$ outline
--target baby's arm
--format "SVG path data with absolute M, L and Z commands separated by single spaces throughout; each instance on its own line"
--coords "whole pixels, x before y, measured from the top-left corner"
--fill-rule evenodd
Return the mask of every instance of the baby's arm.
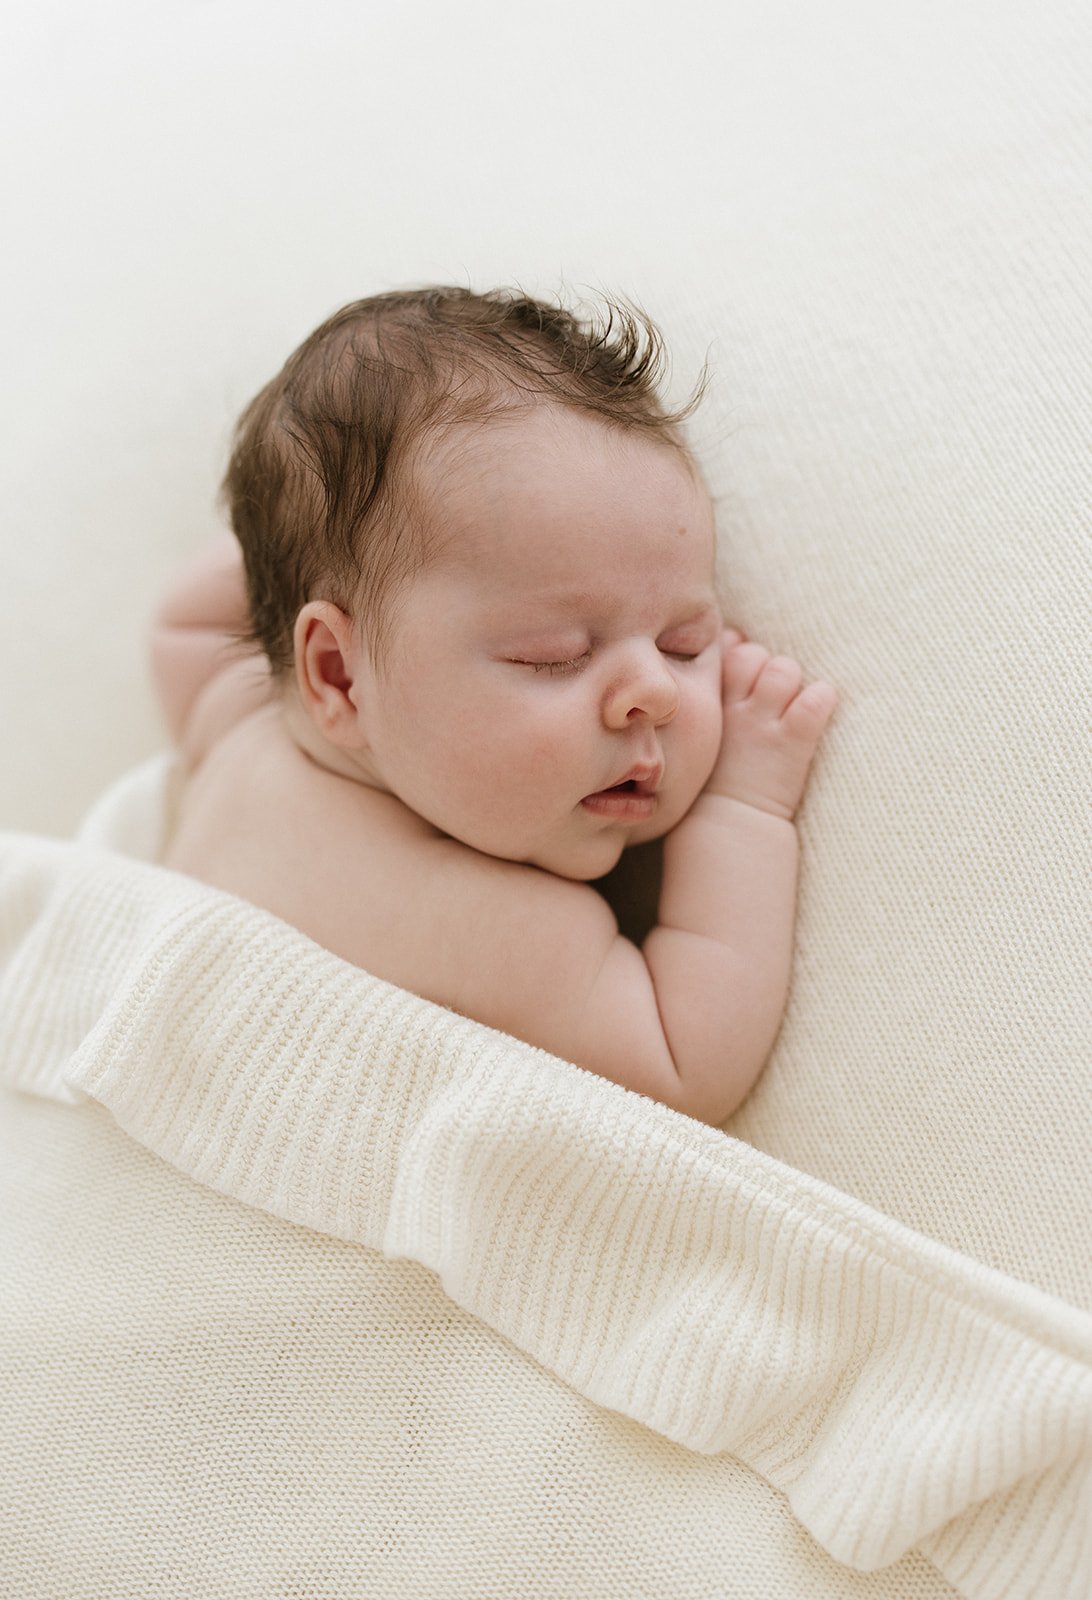
M 150 648 L 153 677 L 171 736 L 192 767 L 198 763 L 216 740 L 235 722 L 267 701 L 271 691 L 270 674 L 265 658 L 256 652 L 242 651 L 234 641 L 250 622 L 239 548 L 233 537 L 226 535 L 182 572 L 164 598 L 153 620 Z
M 793 820 L 815 750 L 836 706 L 835 690 L 821 681 L 802 688 L 800 666 L 786 657 L 773 657 L 756 643 L 725 644 L 723 675 L 725 727 L 720 757 L 703 795 L 666 841 L 659 922 L 642 946 L 672 1053 L 699 1115 L 719 1123 L 743 1100 L 760 1073 L 779 1029 L 788 993 L 794 934 L 798 844 Z

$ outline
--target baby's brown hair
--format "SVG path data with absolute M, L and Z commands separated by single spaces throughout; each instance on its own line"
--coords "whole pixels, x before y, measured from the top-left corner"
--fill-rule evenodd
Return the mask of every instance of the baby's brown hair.
M 481 423 L 543 401 L 559 404 L 659 439 L 686 454 L 679 426 L 701 400 L 702 383 L 685 405 L 671 411 L 658 393 L 666 364 L 663 340 L 652 320 L 629 303 L 604 298 L 602 315 L 585 321 L 570 311 L 507 289 L 480 294 L 459 287 L 435 287 L 376 295 L 344 306 L 310 335 L 240 417 L 222 491 L 244 556 L 252 623 L 248 642 L 263 646 L 276 676 L 292 669 L 294 619 L 308 599 L 327 599 L 359 616 L 374 660 L 381 656 L 388 594 L 428 555 L 411 469 L 413 452 L 429 432 L 458 424 Z

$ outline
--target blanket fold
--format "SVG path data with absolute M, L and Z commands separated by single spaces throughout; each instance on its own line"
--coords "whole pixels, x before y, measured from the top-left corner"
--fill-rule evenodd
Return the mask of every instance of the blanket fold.
M 698 1452 L 734 1454 L 786 1495 L 798 1519 L 838 1562 L 871 1571 L 918 1547 L 969 1600 L 1083 1596 L 1089 1575 L 1087 1500 L 1092 1469 L 1092 1317 L 942 1246 L 738 1141 L 350 967 L 269 914 L 176 874 L 90 845 L 0 836 L 0 1075 L 9 1087 L 62 1102 L 96 1100 L 134 1140 L 199 1183 L 283 1220 L 429 1267 L 450 1297 L 586 1397 Z

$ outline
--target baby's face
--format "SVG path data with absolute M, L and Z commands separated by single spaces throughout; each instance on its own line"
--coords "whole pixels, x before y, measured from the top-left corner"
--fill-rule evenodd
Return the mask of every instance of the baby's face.
M 587 881 L 610 870 L 626 846 L 666 834 L 691 807 L 712 770 L 721 739 L 721 619 L 714 592 L 714 522 L 707 494 L 682 458 L 667 447 L 557 407 L 541 406 L 530 415 L 463 432 L 428 455 L 419 473 L 433 535 L 428 565 L 394 598 L 389 652 L 381 670 L 366 672 L 354 695 L 374 779 L 438 829 L 485 853 Z

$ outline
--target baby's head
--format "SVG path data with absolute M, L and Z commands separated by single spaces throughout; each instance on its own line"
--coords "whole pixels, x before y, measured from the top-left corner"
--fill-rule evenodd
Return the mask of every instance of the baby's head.
M 277 677 L 292 672 L 294 629 L 300 609 L 315 597 L 330 599 L 358 619 L 377 662 L 387 642 L 392 602 L 400 583 L 426 562 L 436 529 L 422 481 L 426 448 L 496 420 L 516 418 L 549 403 L 662 444 L 689 462 L 679 426 L 701 397 L 672 412 L 658 393 L 664 366 L 663 342 L 651 320 L 629 306 L 605 301 L 602 321 L 582 321 L 571 312 L 507 290 L 481 294 L 452 286 L 379 294 L 347 305 L 311 334 L 242 413 L 224 486 L 224 496 L 245 561 L 254 643 L 261 644 Z
M 656 328 L 638 312 L 611 304 L 599 325 L 516 293 L 429 289 L 377 296 L 345 307 L 307 339 L 241 418 L 224 490 L 246 565 L 254 634 L 283 684 L 293 684 L 341 770 L 391 792 L 437 828 L 487 853 L 540 865 L 563 876 L 591 878 L 610 870 L 625 845 L 661 835 L 688 810 L 712 768 L 720 736 L 719 618 L 713 588 L 713 529 L 708 498 L 679 426 L 695 402 L 671 412 L 658 394 L 664 351 Z

